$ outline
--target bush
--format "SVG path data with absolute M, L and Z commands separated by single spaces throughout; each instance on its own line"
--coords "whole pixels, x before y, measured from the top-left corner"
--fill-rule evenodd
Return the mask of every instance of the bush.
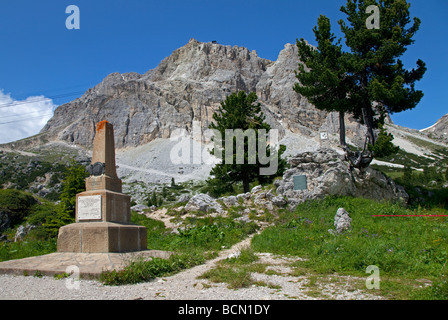
M 369 145 L 368 148 L 371 152 L 372 151 L 375 157 L 378 158 L 388 157 L 395 154 L 399 151 L 399 147 L 394 145 L 392 142 L 394 138 L 392 134 L 388 133 L 387 131 L 382 124 L 379 124 L 379 127 L 380 131 L 376 141 L 375 145 Z
M 55 214 L 48 216 L 44 225 L 47 231 L 54 236 L 56 236 L 60 227 L 75 221 L 76 198 L 76 194 L 85 191 L 85 179 L 88 175 L 84 167 L 73 161 L 67 170 L 67 172 L 62 184 L 63 188 L 61 195 L 60 202 L 57 207 Z
M 33 205 L 37 203 L 36 199 L 30 194 L 26 192 L 18 190 L 12 189 L 2 189 L 0 192 L 0 209 L 8 214 L 11 222 L 11 226 L 17 225 L 23 221 L 25 217 L 31 213 L 31 209 Z

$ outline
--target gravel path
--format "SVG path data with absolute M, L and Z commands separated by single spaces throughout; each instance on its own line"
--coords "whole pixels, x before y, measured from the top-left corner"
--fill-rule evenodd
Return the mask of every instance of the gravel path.
M 269 265 L 268 274 L 253 273 L 252 278 L 257 281 L 263 281 L 272 285 L 271 287 L 261 286 L 253 286 L 236 290 L 227 288 L 227 284 L 221 283 L 212 283 L 197 277 L 213 267 L 219 260 L 223 259 L 249 245 L 251 238 L 249 238 L 222 252 L 218 257 L 203 264 L 168 277 L 158 278 L 149 282 L 131 285 L 115 286 L 106 286 L 97 281 L 91 280 L 55 279 L 51 277 L 44 277 L 0 275 L 0 299 L 43 300 L 131 300 L 135 299 L 154 300 L 180 300 L 265 300 L 306 299 L 382 299 L 366 289 L 358 289 L 352 285 L 364 280 L 353 277 L 345 277 L 335 276 L 322 282 L 314 283 L 311 292 L 309 284 L 311 280 L 308 276 L 291 276 L 288 265 L 292 260 L 288 257 L 277 257 L 267 253 L 259 253 L 259 263 L 265 263 Z

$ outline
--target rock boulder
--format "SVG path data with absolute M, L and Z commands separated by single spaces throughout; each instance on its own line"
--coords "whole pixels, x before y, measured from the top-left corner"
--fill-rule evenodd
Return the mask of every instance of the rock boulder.
M 290 167 L 284 174 L 282 179 L 274 182 L 277 187 L 277 194 L 285 196 L 292 210 L 300 203 L 307 200 L 324 198 L 325 196 L 332 195 L 362 197 L 379 200 L 385 200 L 398 201 L 406 203 L 409 198 L 403 187 L 397 185 L 394 181 L 383 174 L 371 168 L 367 168 L 362 172 L 354 168 L 350 168 L 349 163 L 345 160 L 345 156 L 330 148 L 321 148 L 314 151 L 309 151 L 301 152 L 289 159 Z M 307 179 L 307 189 L 303 190 L 294 190 L 294 186 L 293 177 L 297 175 L 305 175 Z

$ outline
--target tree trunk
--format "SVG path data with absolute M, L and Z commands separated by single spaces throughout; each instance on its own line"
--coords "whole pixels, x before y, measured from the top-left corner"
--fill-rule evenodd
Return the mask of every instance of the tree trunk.
M 373 111 L 371 107 L 372 106 L 364 106 L 362 110 L 363 118 L 365 126 L 366 124 L 367 130 L 367 138 L 369 139 L 369 143 L 373 145 L 375 144 L 375 139 L 373 127 Z
M 369 143 L 373 145 L 375 144 L 375 138 L 373 128 L 374 123 L 373 122 L 373 112 L 372 107 L 370 102 L 366 101 L 365 100 L 362 106 L 362 113 L 364 124 L 366 125 L 367 129 L 367 138 L 369 139 Z M 365 73 L 362 77 L 362 87 L 363 91 L 367 91 L 368 83 L 367 76 Z M 367 140 L 364 147 L 365 150 L 367 147 Z M 367 100 L 367 95 L 366 98 Z
M 250 191 L 249 180 L 250 179 L 243 179 L 243 189 L 244 191 L 242 192 L 246 193 Z
M 345 147 L 346 146 L 345 133 L 345 124 L 344 113 L 343 111 L 339 111 L 339 123 L 340 129 L 339 127 L 340 139 L 340 145 L 341 147 Z

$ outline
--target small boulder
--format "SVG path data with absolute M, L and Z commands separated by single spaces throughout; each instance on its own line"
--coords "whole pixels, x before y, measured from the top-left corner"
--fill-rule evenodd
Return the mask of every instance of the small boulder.
M 337 233 L 341 233 L 347 230 L 351 230 L 351 223 L 352 219 L 350 217 L 348 212 L 343 208 L 339 208 L 335 216 L 334 221 L 334 225 Z
M 149 209 L 146 205 L 138 204 L 133 206 L 132 205 L 131 210 L 139 212 L 143 212 L 145 210 Z
M 227 207 L 230 207 L 235 205 L 238 204 L 238 198 L 235 196 L 227 196 L 229 197 L 224 197 L 219 199 L 222 200 Z
M 187 194 L 182 194 L 182 196 L 181 194 L 177 200 L 177 203 L 188 202 L 190 200 L 190 196 Z
M 280 196 L 276 196 L 271 199 L 272 204 L 278 207 L 282 207 L 286 205 L 287 203 L 287 201 L 283 198 L 285 197 L 278 195 Z
M 213 198 L 207 194 L 200 194 L 193 196 L 186 205 L 185 208 L 186 211 L 198 211 L 209 212 L 214 210 L 217 212 L 221 212 L 222 208 L 220 204 Z
M 28 225 L 20 225 L 17 230 L 15 235 L 14 242 L 21 241 L 30 231 L 36 227 L 37 226 L 26 224 Z

